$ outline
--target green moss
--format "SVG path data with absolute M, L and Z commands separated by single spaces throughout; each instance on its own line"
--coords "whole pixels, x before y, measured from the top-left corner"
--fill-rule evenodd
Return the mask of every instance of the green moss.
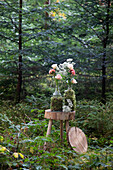
M 50 107 L 51 111 L 62 111 L 63 103 L 63 98 L 61 96 L 57 97 L 53 96 L 52 98 L 51 96 L 51 102 Z
M 70 99 L 73 105 L 72 107 L 72 111 L 75 111 L 76 109 L 76 100 L 75 91 L 71 89 L 69 89 L 65 91 L 64 96 L 64 103 L 65 105 L 69 105 L 67 101 L 67 99 Z

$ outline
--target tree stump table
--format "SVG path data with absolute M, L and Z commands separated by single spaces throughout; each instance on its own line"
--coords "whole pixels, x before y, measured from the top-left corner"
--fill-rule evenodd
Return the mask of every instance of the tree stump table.
M 52 121 L 55 120 L 60 120 L 60 134 L 61 144 L 63 141 L 63 122 L 64 120 L 66 124 L 66 128 L 67 138 L 69 143 L 74 150 L 79 154 L 84 153 L 86 152 L 88 147 L 87 140 L 86 136 L 82 130 L 77 127 L 69 127 L 69 120 L 75 120 L 75 111 L 69 112 L 52 111 L 49 109 L 47 110 L 45 110 L 45 114 L 44 117 L 48 119 L 49 119 L 49 121 L 46 137 L 50 135 L 52 126 Z M 46 151 L 47 144 L 45 141 L 44 148 Z
M 74 120 L 75 118 L 75 111 L 69 112 L 64 112 L 56 111 L 52 111 L 49 109 L 44 111 L 46 112 L 45 113 L 44 118 L 50 119 L 49 120 L 48 129 L 47 130 L 46 137 L 50 135 L 51 131 L 52 125 L 53 120 L 60 120 L 60 134 L 61 144 L 63 141 L 63 121 L 67 122 L 66 123 L 66 131 L 68 134 L 69 126 L 69 120 Z M 46 150 L 46 143 L 45 141 L 44 147 Z

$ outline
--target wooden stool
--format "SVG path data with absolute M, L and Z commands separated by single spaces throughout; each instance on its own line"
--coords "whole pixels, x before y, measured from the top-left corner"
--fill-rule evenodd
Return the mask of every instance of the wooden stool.
M 75 111 L 69 112 L 64 112 L 56 111 L 52 111 L 49 109 L 44 111 L 46 112 L 45 113 L 44 118 L 50 119 L 49 120 L 49 122 L 47 131 L 46 138 L 49 134 L 50 136 L 52 124 L 52 120 L 60 120 L 60 134 L 61 144 L 63 141 L 63 121 L 67 122 L 66 123 L 66 132 L 68 132 L 69 128 L 69 120 L 74 120 L 75 118 Z M 46 142 L 45 144 L 45 150 L 46 148 Z

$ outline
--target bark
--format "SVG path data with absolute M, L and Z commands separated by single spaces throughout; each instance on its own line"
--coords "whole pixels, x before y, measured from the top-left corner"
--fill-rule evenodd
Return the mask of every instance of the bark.
M 18 59 L 18 64 L 19 62 L 18 67 L 18 77 L 17 92 L 17 96 L 16 101 L 19 102 L 20 102 L 21 97 L 20 99 L 21 94 L 22 84 L 22 57 L 21 53 L 22 47 L 22 0 L 20 0 L 20 4 L 19 17 L 19 51 L 20 53 Z
M 108 41 L 109 31 L 109 19 L 110 15 L 109 17 L 110 5 L 110 0 L 108 0 L 107 3 L 107 8 L 106 23 L 106 36 L 103 41 L 103 50 L 104 50 L 102 62 L 102 103 L 105 104 L 106 104 L 106 50 Z
M 104 54 L 103 52 L 102 66 L 102 103 L 105 104 L 106 104 L 106 93 L 105 95 L 106 91 L 106 41 L 104 41 L 103 44 Z
M 48 26 L 47 21 L 47 20 L 49 16 L 48 12 L 45 12 L 45 17 L 46 19 L 45 24 L 45 28 L 46 30 Z M 50 4 L 50 0 L 48 0 L 44 3 L 48 5 Z

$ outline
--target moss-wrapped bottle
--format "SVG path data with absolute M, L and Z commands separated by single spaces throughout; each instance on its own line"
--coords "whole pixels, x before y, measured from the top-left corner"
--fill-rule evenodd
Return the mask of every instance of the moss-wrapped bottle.
M 63 103 L 63 97 L 62 97 L 60 92 L 58 88 L 58 86 L 55 90 L 55 92 L 54 92 L 52 97 L 51 98 L 51 102 L 50 107 L 51 111 L 62 111 Z
M 72 106 L 71 107 L 71 111 L 75 111 L 76 109 L 76 100 L 75 91 L 71 88 L 67 88 L 69 89 L 65 90 L 64 95 L 64 105 L 69 106 L 69 100 L 71 102 Z

